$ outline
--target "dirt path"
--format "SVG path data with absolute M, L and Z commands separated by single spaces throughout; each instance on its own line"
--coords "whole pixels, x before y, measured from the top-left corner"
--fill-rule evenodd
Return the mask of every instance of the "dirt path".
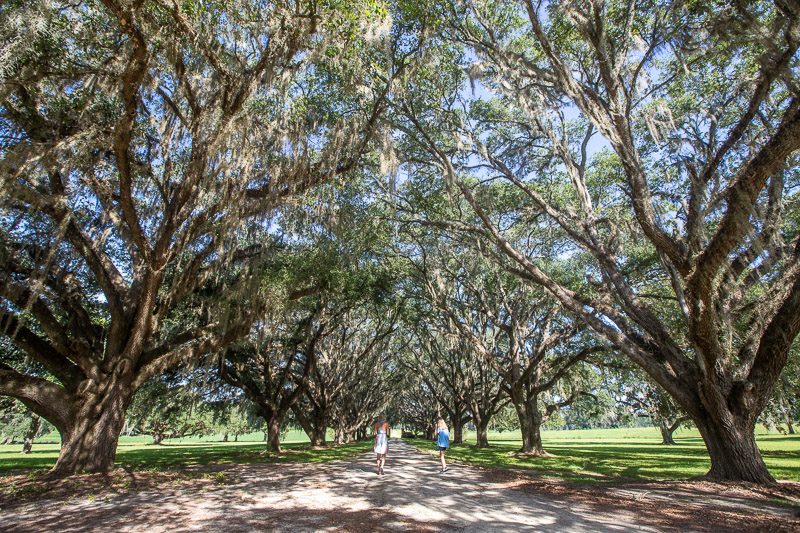
M 454 464 L 446 474 L 438 474 L 438 463 L 402 441 L 392 439 L 385 476 L 376 475 L 373 454 L 365 454 L 354 459 L 318 465 L 279 465 L 271 464 L 217 465 L 218 474 L 205 469 L 203 483 L 185 483 L 136 492 L 114 492 L 45 499 L 3 506 L 0 522 L 1 531 L 112 531 L 116 533 L 163 531 L 187 532 L 194 531 L 372 531 L 379 528 L 400 531 L 526 531 L 549 532 L 696 531 L 791 530 L 800 526 L 792 506 L 763 503 L 734 495 L 704 497 L 696 491 L 666 493 L 640 486 L 615 489 L 552 489 L 509 474 Z

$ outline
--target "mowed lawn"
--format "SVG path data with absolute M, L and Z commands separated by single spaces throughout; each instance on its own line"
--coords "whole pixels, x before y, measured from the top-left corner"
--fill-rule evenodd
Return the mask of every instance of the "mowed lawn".
M 162 470 L 214 463 L 289 462 L 315 463 L 345 458 L 372 450 L 371 441 L 360 442 L 314 450 L 310 449 L 308 437 L 301 431 L 290 431 L 282 443 L 282 449 L 288 453 L 269 456 L 262 454 L 265 449 L 262 432 L 239 436 L 238 442 L 221 442 L 220 436 L 168 440 L 162 445 L 153 445 L 151 436 L 120 437 L 116 458 L 116 464 L 138 470 Z M 58 433 L 42 437 L 36 441 L 30 454 L 21 455 L 21 444 L 0 446 L 0 473 L 11 471 L 49 469 L 55 464 L 60 449 Z
M 621 428 L 617 429 L 550 431 L 542 432 L 544 447 L 551 457 L 530 457 L 517 454 L 521 442 L 519 432 L 490 433 L 490 449 L 475 448 L 475 434 L 467 431 L 465 444 L 452 446 L 447 453 L 448 460 L 480 465 L 528 470 L 538 475 L 583 484 L 638 480 L 683 479 L 706 474 L 711 464 L 697 430 L 678 430 L 675 435 L 677 446 L 660 445 L 660 434 L 656 428 Z M 309 449 L 307 436 L 301 432 L 292 430 L 282 444 L 287 453 L 276 456 L 262 456 L 265 446 L 261 432 L 240 436 L 238 442 L 220 442 L 220 436 L 167 441 L 161 446 L 152 445 L 149 437 L 121 437 L 116 459 L 119 465 L 139 470 L 164 470 L 213 463 L 284 462 L 321 462 L 349 457 L 372 450 L 372 441 L 367 441 L 315 450 Z M 776 479 L 800 482 L 800 435 L 783 435 L 758 428 L 757 440 L 768 468 Z M 55 463 L 59 448 L 57 435 L 50 435 L 35 443 L 31 454 L 20 455 L 21 444 L 0 446 L 0 472 L 48 469 Z M 435 443 L 419 439 L 408 439 L 413 444 L 438 456 Z
M 517 454 L 521 446 L 521 438 L 518 432 L 489 433 L 490 449 L 475 448 L 475 433 L 466 432 L 464 444 L 452 446 L 447 453 L 447 459 L 471 464 L 529 470 L 542 476 L 566 480 L 579 484 L 587 484 L 617 481 L 672 479 L 684 479 L 705 474 L 710 469 L 710 460 L 697 430 L 680 429 L 675 434 L 676 446 L 660 445 L 661 437 L 657 428 L 620 428 L 616 429 L 553 431 L 542 431 L 544 449 L 551 457 L 530 457 Z M 800 481 L 800 435 L 783 435 L 758 428 L 757 441 L 767 467 L 777 480 Z M 438 456 L 435 443 L 413 438 L 411 443 Z

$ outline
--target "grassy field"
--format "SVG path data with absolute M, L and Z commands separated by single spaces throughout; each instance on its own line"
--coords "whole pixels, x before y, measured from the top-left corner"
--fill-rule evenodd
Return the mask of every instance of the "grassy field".
M 578 484 L 599 483 L 621 480 L 682 479 L 705 474 L 711 465 L 697 430 L 679 430 L 676 435 L 676 446 L 660 446 L 660 435 L 655 428 L 623 428 L 597 430 L 543 431 L 544 448 L 552 457 L 534 458 L 516 455 L 521 443 L 518 432 L 490 433 L 490 449 L 474 448 L 475 434 L 467 431 L 464 444 L 453 446 L 447 453 L 448 459 L 478 465 L 529 470 L 540 475 L 567 480 Z M 139 470 L 164 470 L 211 463 L 285 462 L 321 462 L 348 457 L 372 450 L 371 441 L 317 450 L 308 450 L 308 438 L 301 431 L 291 431 L 283 442 L 283 448 L 289 452 L 276 457 L 261 456 L 264 446 L 262 433 L 239 436 L 239 442 L 220 442 L 220 436 L 166 441 L 163 446 L 154 446 L 150 437 L 121 437 L 117 453 L 117 464 Z M 800 435 L 783 435 L 760 429 L 757 433 L 757 440 L 766 464 L 776 479 L 800 482 Z M 0 472 L 48 469 L 56 462 L 59 447 L 57 434 L 37 440 L 31 454 L 20 455 L 21 444 L 0 446 Z M 436 453 L 434 443 L 418 439 L 409 440 L 421 449 Z
M 676 446 L 662 446 L 660 434 L 656 428 L 622 428 L 616 429 L 559 431 L 543 431 L 544 450 L 553 456 L 536 458 L 516 455 L 522 441 L 518 432 L 489 433 L 490 449 L 475 449 L 475 434 L 466 432 L 464 444 L 452 446 L 447 453 L 448 459 L 471 464 L 530 470 L 542 475 L 582 484 L 637 480 L 682 479 L 705 474 L 710 467 L 710 460 L 697 430 L 680 430 L 675 433 Z M 800 435 L 783 435 L 759 429 L 757 439 L 763 458 L 773 476 L 779 480 L 800 481 Z M 435 443 L 417 439 L 410 441 L 420 448 L 438 454 Z
M 362 453 L 372 449 L 372 443 L 368 441 L 314 450 L 308 448 L 309 440 L 303 431 L 290 431 L 282 443 L 282 448 L 289 453 L 268 457 L 261 455 L 264 450 L 263 433 L 255 433 L 238 437 L 238 442 L 221 442 L 221 436 L 169 440 L 159 446 L 152 445 L 152 438 L 147 436 L 121 437 L 115 461 L 120 465 L 138 470 L 161 470 L 213 463 L 288 462 L 300 462 L 313 463 L 340 459 Z M 44 436 L 36 441 L 30 454 L 20 455 L 21 444 L 0 446 L 0 472 L 48 469 L 54 465 L 59 453 L 59 437 L 55 434 Z

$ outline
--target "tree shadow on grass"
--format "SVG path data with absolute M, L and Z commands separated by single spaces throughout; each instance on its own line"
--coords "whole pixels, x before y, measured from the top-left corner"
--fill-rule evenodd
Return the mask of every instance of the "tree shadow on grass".
M 118 463 L 135 468 L 184 468 L 188 466 L 216 463 L 290 463 L 294 462 L 309 463 L 320 463 L 350 457 L 368 450 L 372 445 L 364 442 L 358 442 L 343 445 L 314 449 L 302 444 L 290 444 L 283 447 L 283 452 L 279 454 L 264 453 L 266 447 L 262 444 L 242 444 L 236 445 L 220 444 L 192 443 L 162 446 L 157 448 L 139 447 L 119 451 L 117 457 Z
M 653 445 L 613 446 L 583 443 L 579 446 L 571 445 L 556 445 L 547 447 L 550 457 L 540 457 L 518 454 L 516 446 L 498 445 L 490 449 L 480 449 L 469 447 L 453 447 L 449 453 L 449 458 L 470 464 L 533 471 L 542 475 L 553 476 L 576 484 L 593 484 L 601 482 L 629 481 L 633 479 L 651 480 L 666 477 L 679 478 L 704 473 L 709 467 L 708 455 L 704 451 L 684 447 L 667 449 Z
M 55 464 L 58 454 L 50 451 L 38 451 L 34 450 L 27 454 L 18 454 L 12 457 L 6 456 L 0 462 L 0 475 L 5 475 L 16 474 L 22 471 L 33 471 L 52 468 Z
M 148 490 L 82 494 L 71 501 L 38 502 L 35 514 L 25 507 L 3 507 L 5 531 L 62 530 L 83 531 L 125 529 L 188 531 L 206 530 L 231 532 L 248 531 L 371 531 L 387 524 L 414 531 L 440 531 L 477 530 L 553 532 L 560 531 L 590 531 L 613 533 L 649 526 L 651 531 L 787 531 L 786 522 L 768 522 L 737 509 L 723 515 L 713 508 L 694 509 L 696 486 L 670 481 L 678 490 L 686 486 L 686 496 L 679 506 L 669 500 L 670 492 L 654 502 L 648 495 L 663 483 L 644 485 L 644 490 L 624 496 L 628 487 L 576 487 L 560 480 L 547 480 L 533 472 L 491 469 L 472 469 L 453 465 L 447 475 L 437 475 L 437 458 L 391 443 L 386 477 L 374 473 L 374 455 L 365 453 L 353 460 L 316 465 L 226 464 L 198 466 L 182 473 L 188 478 L 173 484 L 166 473 L 131 472 L 131 476 L 159 481 Z M 455 451 L 469 450 L 469 446 L 459 447 Z
M 276 454 L 264 454 L 265 445 L 260 443 L 226 443 L 180 442 L 161 445 L 123 444 L 118 447 L 115 464 L 120 467 L 153 471 L 179 468 L 216 463 L 240 463 L 244 464 L 261 462 L 278 463 L 302 462 L 307 463 L 317 463 L 346 458 L 371 449 L 371 442 L 358 442 L 322 448 L 314 450 L 302 443 L 290 443 L 283 446 L 286 453 Z M 28 454 L 4 454 L 0 467 L 2 475 L 16 475 L 20 473 L 50 469 L 56 464 L 59 450 L 35 450 Z

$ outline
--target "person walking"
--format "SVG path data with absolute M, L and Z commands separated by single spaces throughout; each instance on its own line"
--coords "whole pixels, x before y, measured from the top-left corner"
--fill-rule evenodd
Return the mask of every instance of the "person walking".
M 439 473 L 445 473 L 448 469 L 445 459 L 445 452 L 449 446 L 449 432 L 448 427 L 443 419 L 441 417 L 438 421 L 435 433 L 437 438 L 437 444 L 439 448 L 441 466 L 442 468 Z
M 384 413 L 379 416 L 379 420 L 375 425 L 375 431 L 376 439 L 374 449 L 377 456 L 377 466 L 379 475 L 384 475 L 383 467 L 385 463 L 386 455 L 388 451 L 388 439 L 390 435 L 390 428 Z

